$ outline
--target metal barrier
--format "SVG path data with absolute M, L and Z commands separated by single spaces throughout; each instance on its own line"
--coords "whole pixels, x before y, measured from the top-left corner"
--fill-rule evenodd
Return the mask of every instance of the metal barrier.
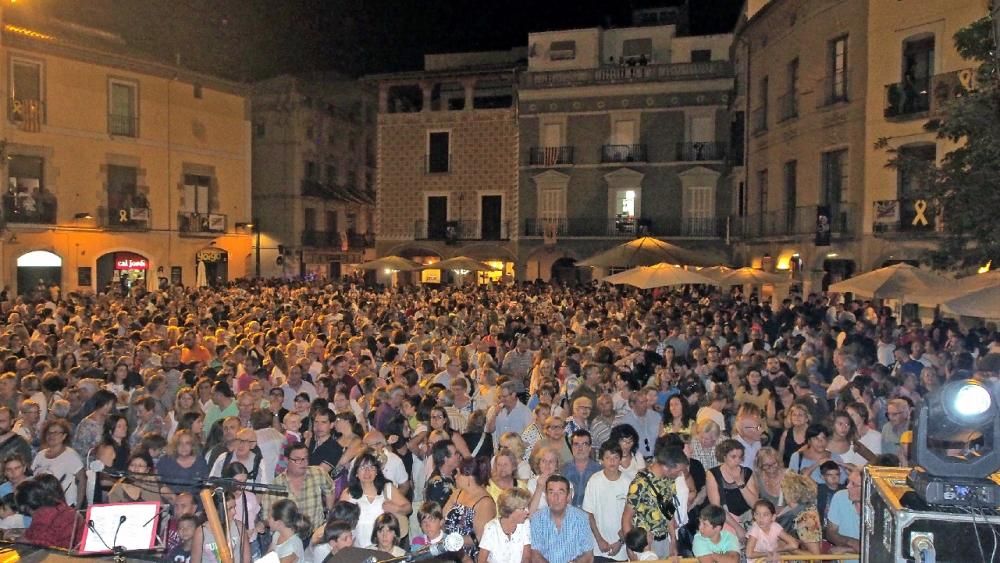
M 860 555 L 848 553 L 844 554 L 782 554 L 777 558 L 782 561 L 837 561 L 860 560 Z M 655 560 L 654 563 L 698 563 L 698 558 L 671 558 L 660 560 Z M 746 559 L 750 563 L 765 563 L 769 560 L 765 557 L 751 559 Z

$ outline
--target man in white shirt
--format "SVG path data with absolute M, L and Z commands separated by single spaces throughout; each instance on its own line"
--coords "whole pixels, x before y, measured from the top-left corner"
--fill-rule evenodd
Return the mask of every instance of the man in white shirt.
M 404 494 L 409 490 L 410 486 L 409 476 L 400 457 L 388 448 L 385 437 L 382 433 L 376 430 L 372 430 L 365 434 L 363 441 L 365 446 L 371 449 L 383 460 L 382 471 L 383 475 L 397 487 Z

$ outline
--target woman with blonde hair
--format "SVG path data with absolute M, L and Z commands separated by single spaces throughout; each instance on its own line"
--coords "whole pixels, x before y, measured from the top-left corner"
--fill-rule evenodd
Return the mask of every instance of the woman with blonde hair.
M 502 492 L 497 500 L 497 517 L 486 524 L 483 531 L 477 563 L 517 563 L 530 561 L 530 530 L 527 520 L 529 513 L 530 494 L 525 489 L 515 488 Z
M 173 436 L 177 429 L 180 421 L 187 413 L 191 412 L 202 413 L 201 405 L 199 403 L 197 393 L 195 389 L 189 386 L 185 386 L 178 389 L 176 393 L 173 408 L 168 414 L 168 420 L 169 432 L 168 439 Z
M 520 458 L 516 456 L 513 451 L 507 448 L 501 448 L 493 457 L 491 465 L 491 475 L 490 480 L 486 488 L 495 501 L 499 502 L 499 498 L 503 492 L 518 488 L 524 488 L 526 485 L 524 481 L 517 478 L 516 474 Z
M 784 476 L 785 470 L 778 453 L 774 448 L 767 446 L 759 449 L 754 462 L 754 470 L 753 477 L 756 482 L 759 498 L 770 501 L 780 510 L 785 504 L 781 486 Z
M 717 423 L 709 419 L 704 419 L 695 424 L 692 431 L 691 448 L 692 452 L 691 457 L 701 462 L 705 470 L 707 471 L 719 465 L 720 463 L 715 454 L 715 449 L 721 435 L 721 430 Z
M 806 476 L 790 471 L 784 474 L 781 485 L 782 495 L 786 504 L 785 509 L 779 509 L 777 520 L 787 532 L 795 536 L 799 541 L 801 548 L 808 553 L 819 554 L 821 549 L 822 535 L 822 525 L 816 504 L 817 492 L 817 485 L 813 480 Z
M 516 468 L 515 476 L 519 479 L 525 481 L 532 476 L 530 464 L 525 458 L 526 445 L 520 435 L 514 432 L 506 432 L 501 435 L 497 447 L 501 449 L 505 449 L 509 450 L 518 462 Z

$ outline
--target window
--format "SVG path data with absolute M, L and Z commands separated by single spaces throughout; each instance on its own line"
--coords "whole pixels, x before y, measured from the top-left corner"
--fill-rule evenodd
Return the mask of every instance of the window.
M 768 209 L 768 197 L 769 185 L 768 172 L 766 169 L 758 172 L 759 199 L 758 202 L 758 212 L 761 216 L 762 220 Z
M 42 76 L 43 72 L 43 63 L 17 58 L 11 59 L 10 94 L 11 101 L 10 108 L 10 117 L 12 121 L 41 123 L 44 119 L 44 97 Z
M 56 199 L 53 193 L 45 188 L 43 179 L 44 161 L 41 157 L 18 155 L 10 155 L 8 159 L 8 188 L 3 197 L 3 209 L 5 217 L 9 222 L 30 223 L 54 223 L 56 215 Z
M 641 193 L 641 189 L 637 188 L 631 189 L 617 189 L 612 191 L 615 231 L 619 233 L 635 233 L 640 213 Z
M 624 40 L 622 44 L 622 57 L 625 62 L 636 61 L 652 61 L 652 38 L 636 38 Z
M 210 213 L 210 199 L 211 177 L 206 175 L 192 174 L 184 174 L 184 210 L 190 213 L 205 214 Z
M 337 168 L 335 164 L 327 164 L 325 167 L 325 180 L 327 184 L 334 185 L 338 185 L 338 173 Z
M 138 191 L 138 169 L 131 166 L 109 165 L 107 179 L 108 205 L 108 226 L 129 226 L 139 223 L 146 223 L 149 218 L 149 204 L 145 195 Z
M 788 229 L 790 230 L 794 228 L 797 203 L 797 161 L 793 160 L 785 163 L 784 168 L 784 194 L 785 222 Z
M 765 76 L 759 81 L 759 91 L 760 101 L 758 106 L 753 112 L 753 131 L 758 132 L 767 130 L 768 126 L 768 107 L 769 85 L 769 77 Z
M 450 133 L 446 131 L 440 131 L 438 132 L 429 132 L 427 146 L 427 171 L 430 173 L 447 173 L 450 169 Z
M 847 85 L 848 59 L 848 39 L 846 35 L 833 40 L 829 44 L 829 87 L 828 95 L 830 104 L 843 101 L 847 101 L 848 97 Z
M 111 135 L 130 137 L 137 137 L 138 115 L 137 109 L 138 103 L 138 86 L 136 82 L 117 79 L 109 79 L 108 108 L 108 130 Z
M 352 189 L 357 189 L 357 174 L 355 170 L 349 170 L 348 173 L 347 186 Z
M 799 59 L 795 58 L 788 64 L 787 71 L 787 90 L 782 98 L 780 106 L 781 116 L 782 119 L 788 119 L 798 116 L 798 93 L 799 71 Z
M 317 166 L 315 161 L 308 160 L 304 162 L 304 175 L 305 179 L 310 180 L 317 180 Z
M 566 40 L 564 41 L 553 41 L 550 46 L 549 57 L 551 61 L 566 60 L 571 60 L 575 59 L 575 53 L 576 45 L 574 40 Z
M 897 173 L 899 199 L 907 199 L 926 195 L 927 187 L 928 172 L 936 163 L 936 145 L 932 144 L 922 145 L 904 146 L 899 148 L 899 159 L 901 164 Z
M 715 231 L 715 213 L 714 190 L 711 186 L 688 186 L 684 195 L 684 205 L 685 209 L 684 220 L 684 234 L 690 236 L 700 236 L 713 235 Z
M 691 62 L 695 63 L 704 62 L 710 62 L 712 59 L 712 51 L 709 49 L 696 49 L 691 51 L 690 56 Z
M 848 179 L 847 174 L 847 149 L 822 153 L 822 175 L 823 189 L 821 195 L 821 204 L 832 206 L 839 204 L 846 196 Z
M 312 208 L 304 208 L 304 229 L 307 231 L 316 231 L 316 209 Z
M 338 219 L 338 215 L 336 211 L 325 211 L 325 223 L 327 232 L 334 233 L 339 232 Z

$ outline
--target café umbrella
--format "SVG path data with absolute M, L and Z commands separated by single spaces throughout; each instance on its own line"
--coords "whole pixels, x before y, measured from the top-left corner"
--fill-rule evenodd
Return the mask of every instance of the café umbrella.
M 626 268 L 640 266 L 650 266 L 662 263 L 697 266 L 708 266 L 718 262 L 710 258 L 661 240 L 651 237 L 641 237 L 592 256 L 578 263 L 577 266 L 585 266 L 605 268 Z
M 745 285 L 743 284 L 756 285 L 774 284 L 791 283 L 790 277 L 784 275 L 767 272 L 759 269 L 748 267 L 743 267 L 732 271 L 718 281 L 723 285 Z
M 955 281 L 929 271 L 921 269 L 905 263 L 900 263 L 868 272 L 831 285 L 828 291 L 840 293 L 852 293 L 863 298 L 875 298 L 904 300 L 906 297 L 938 290 L 945 288 Z
M 613 284 L 621 284 L 630 285 L 642 289 L 648 289 L 691 284 L 720 285 L 718 282 L 695 271 L 688 270 L 671 264 L 661 263 L 651 266 L 641 266 L 605 277 L 602 281 Z
M 359 264 L 357 267 L 363 270 L 377 270 L 400 271 L 412 271 L 420 268 L 420 265 L 408 259 L 398 256 L 390 255 Z

